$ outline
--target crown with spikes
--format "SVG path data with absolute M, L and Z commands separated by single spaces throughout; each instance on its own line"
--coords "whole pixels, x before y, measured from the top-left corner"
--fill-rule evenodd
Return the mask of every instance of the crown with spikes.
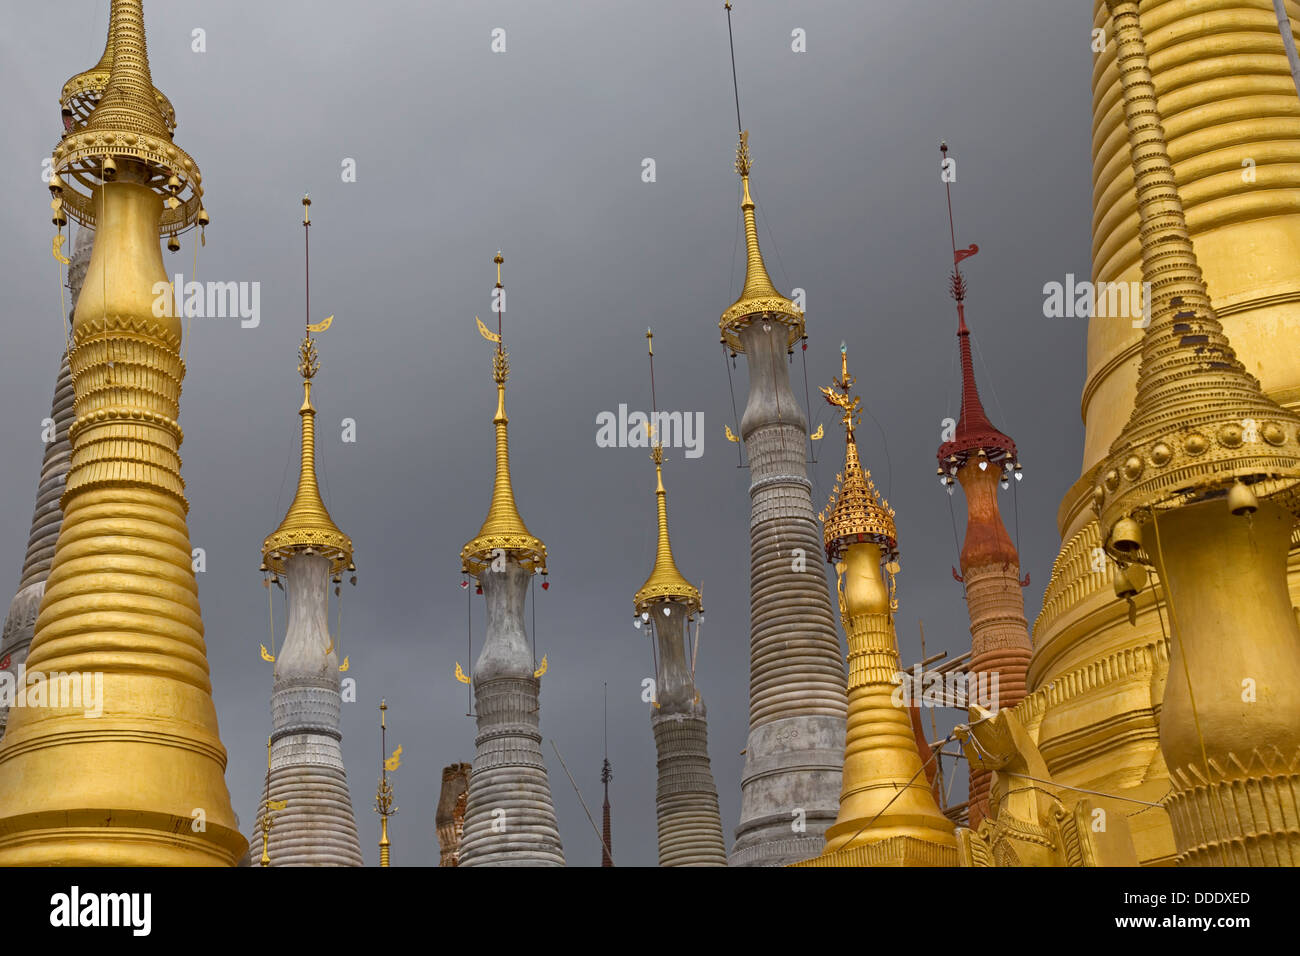
M 1189 233 L 1154 94 L 1137 5 L 1130 0 L 1106 0 L 1113 20 L 1139 212 L 1143 277 L 1151 287 L 1151 321 L 1143 336 L 1134 411 L 1099 470 L 1092 500 L 1109 550 L 1125 557 L 1142 556 L 1132 522 L 1145 522 L 1154 509 L 1169 509 L 1234 492 L 1251 501 L 1272 496 L 1294 513 L 1300 511 L 1300 417 L 1269 399 L 1233 351 L 1209 297 Z M 1130 522 L 1123 535 L 1114 534 L 1120 521 Z
M 109 39 L 105 55 L 111 57 L 107 79 L 88 78 L 81 93 L 65 86 L 65 96 L 84 97 L 79 107 L 84 114 L 86 91 L 99 92 L 85 125 L 76 125 L 75 118 L 53 153 L 53 178 L 50 183 L 56 224 L 62 225 L 68 217 L 93 228 L 97 219 L 92 193 L 102 183 L 116 178 L 119 160 L 129 161 L 143 169 L 143 184 L 166 198 L 158 226 L 159 234 L 172 237 L 194 226 L 204 226 L 210 221 L 202 202 L 201 174 L 194 160 L 171 140 L 174 116 L 153 86 L 150 73 L 141 0 L 112 0 Z M 86 73 L 69 82 L 75 85 Z
M 840 559 L 847 548 L 856 543 L 871 542 L 880 545 L 885 556 L 891 559 L 897 555 L 897 533 L 894 520 L 895 512 L 879 494 L 869 472 L 861 466 L 854 431 L 859 419 L 860 397 L 850 395 L 856 380 L 847 371 L 847 347 L 841 344 L 841 378 L 832 380 L 832 387 L 820 388 L 828 403 L 843 410 L 842 422 L 846 432 L 846 453 L 844 471 L 836 476 L 836 483 L 825 509 L 818 517 L 824 522 L 824 545 L 828 561 L 834 562 Z
M 490 567 L 499 554 L 507 554 L 528 571 L 546 573 L 546 546 L 540 539 L 530 533 L 518 511 L 514 497 L 510 470 L 508 436 L 508 420 L 505 408 L 505 389 L 509 371 L 508 355 L 503 346 L 503 335 L 500 329 L 495 334 L 478 320 L 480 334 L 495 345 L 492 376 L 498 390 L 498 407 L 493 420 L 496 432 L 496 468 L 490 508 L 478 534 L 465 545 L 461 553 L 462 571 L 476 576 Z M 501 278 L 502 255 L 499 251 L 493 260 L 497 268 L 496 290 L 504 290 Z M 499 322 L 504 310 L 504 303 L 499 303 Z

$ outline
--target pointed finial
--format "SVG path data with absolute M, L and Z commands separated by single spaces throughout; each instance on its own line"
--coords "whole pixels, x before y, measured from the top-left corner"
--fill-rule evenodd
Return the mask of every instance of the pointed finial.
M 766 331 L 773 321 L 787 328 L 787 348 L 790 352 L 803 337 L 805 328 L 803 315 L 790 300 L 777 291 L 767 272 L 759 246 L 754 203 L 750 190 L 749 176 L 752 169 L 752 159 L 749 147 L 749 132 L 741 125 L 737 71 L 731 23 L 731 5 L 727 2 L 726 6 L 738 135 L 735 167 L 742 180 L 742 208 L 746 237 L 746 278 L 740 297 L 722 315 L 719 322 L 721 341 L 733 352 L 744 352 L 741 333 L 755 321 L 760 321 Z
M 937 453 L 941 472 L 946 475 L 945 482 L 951 484 L 950 478 L 973 456 L 986 456 L 989 463 L 1001 466 L 1008 470 L 1019 469 L 1015 442 L 992 425 L 983 407 L 975 378 L 969 328 L 964 317 L 964 304 L 968 289 L 966 281 L 960 270 L 960 262 L 979 253 L 979 246 L 973 243 L 966 249 L 957 249 L 951 191 L 952 176 L 944 174 L 953 259 L 953 269 L 949 276 L 949 293 L 955 301 L 958 320 L 957 332 L 962 376 L 961 407 L 952 440 L 943 443 Z M 941 142 L 940 148 L 946 164 L 949 148 L 947 142 Z
M 634 596 L 634 612 L 639 615 L 645 613 L 657 604 L 667 601 L 675 601 L 685 604 L 690 615 L 702 609 L 700 593 L 678 570 L 673 555 L 669 536 L 665 487 L 663 483 L 663 448 L 662 435 L 656 435 L 650 455 L 656 470 L 656 489 L 658 532 L 656 558 L 650 576 Z M 652 419 L 648 426 L 653 435 L 657 418 L 657 398 L 655 393 L 653 338 L 652 329 L 647 328 L 646 336 L 648 344 L 650 377 L 652 397 Z
M 498 332 L 494 334 L 476 317 L 480 335 L 497 346 L 493 354 L 493 379 L 497 386 L 498 404 L 493 420 L 496 431 L 496 468 L 489 510 L 477 536 L 466 543 L 461 553 L 462 572 L 476 576 L 491 566 L 498 552 L 507 553 L 528 571 L 546 573 L 546 547 L 540 539 L 530 533 L 518 511 L 514 497 L 510 470 L 508 436 L 508 419 L 505 408 L 505 388 L 509 373 L 508 354 L 503 346 L 503 328 L 502 319 L 505 309 L 505 293 L 501 277 L 502 255 L 499 250 L 493 258 L 496 269 L 496 299 L 494 306 L 498 315 Z
M 298 349 L 297 370 L 303 381 L 304 398 L 299 410 L 301 422 L 300 451 L 300 474 L 297 489 L 285 517 L 275 531 L 263 541 L 262 564 L 275 574 L 285 573 L 285 562 L 296 553 L 320 554 L 330 560 L 331 577 L 353 567 L 353 543 L 334 523 L 321 497 L 316 471 L 315 434 L 315 414 L 311 393 L 313 380 L 320 367 L 317 345 L 311 334 L 329 327 L 334 316 L 314 325 L 310 324 L 309 221 L 306 214 L 311 200 L 304 194 L 305 294 L 308 325 Z

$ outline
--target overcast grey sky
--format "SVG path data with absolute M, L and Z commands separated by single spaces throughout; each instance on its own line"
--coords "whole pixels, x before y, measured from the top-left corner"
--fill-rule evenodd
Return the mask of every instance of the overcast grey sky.
M 261 325 L 196 318 L 190 332 L 182 415 L 192 543 L 208 555 L 198 582 L 233 803 L 247 832 L 262 788 L 272 672 L 257 653 L 269 630 L 258 552 L 292 498 L 301 388 L 294 369 L 303 316 L 301 193 L 313 195 L 313 318 L 334 314 L 314 392 L 326 499 L 337 524 L 355 539 L 359 586 L 345 589 L 342 643 L 360 699 L 343 707 L 344 754 L 366 862 L 376 864 L 377 702 L 389 700 L 390 746 L 404 746 L 391 831 L 395 865 L 437 864 L 434 816 L 442 766 L 474 757 L 474 727 L 453 665 L 466 662 L 466 593 L 460 589 L 459 551 L 486 514 L 492 476 L 490 349 L 472 319 L 489 316 L 494 252 L 505 254 L 512 464 L 520 513 L 550 549 L 550 591 L 537 590 L 537 647 L 551 665 L 541 684 L 543 744 L 568 864 L 598 865 L 600 845 L 550 746 L 555 740 L 593 813 L 600 812 L 601 684 L 608 681 L 615 862 L 624 866 L 656 863 L 654 746 L 640 682 L 653 671 L 646 634 L 631 627 L 631 600 L 654 559 L 654 473 L 645 450 L 596 447 L 597 413 L 650 405 L 643 331 L 654 326 L 660 407 L 705 414 L 704 455 L 669 451 L 665 472 L 676 559 L 709 608 L 697 666 L 728 845 L 737 821 L 748 699 L 748 480 L 722 430 L 733 418 L 716 322 L 743 282 L 733 100 L 723 0 L 641 3 L 172 0 L 145 4 L 153 79 L 178 109 L 177 140 L 201 165 L 211 221 L 198 278 L 261 283 Z M 836 374 L 843 339 L 869 415 L 858 435 L 863 458 L 898 514 L 901 557 L 898 628 L 904 662 L 919 658 L 918 618 L 932 650 L 970 647 L 949 504 L 933 475 L 941 419 L 959 409 L 948 231 L 937 144 L 946 137 L 957 161 L 957 242 L 982 247 L 966 265 L 980 384 L 991 418 L 1020 445 L 1019 538 L 1032 623 L 1057 550 L 1056 507 L 1080 469 L 1084 320 L 1043 318 L 1043 283 L 1089 274 L 1091 4 L 1055 0 L 737 1 L 734 19 L 743 124 L 750 129 L 762 248 L 778 287 L 806 289 L 810 394 Z M 0 370 L 0 580 L 16 588 L 39 474 L 41 438 L 63 342 L 42 163 L 59 136 L 58 90 L 102 52 L 108 2 L 6 3 L 8 28 L 0 38 L 0 88 L 5 92 L 0 245 L 6 318 Z M 815 402 L 811 422 L 827 425 L 812 468 L 819 507 L 843 458 L 842 432 L 830 407 Z M 190 237 L 167 269 L 192 274 Z M 481 648 L 484 612 L 475 599 L 473 655 Z M 744 409 L 744 358 L 735 371 L 735 401 Z M 356 419 L 356 444 L 341 442 L 341 419 Z M 966 520 L 960 492 L 950 500 L 959 534 Z M 791 52 L 793 29 L 806 30 L 807 52 Z M 506 30 L 506 52 L 489 49 L 495 27 Z M 206 30 L 206 53 L 192 52 L 193 29 Z M 803 396 L 802 357 L 795 356 L 793 389 Z M 356 160 L 357 182 L 342 182 L 344 159 Z M 655 159 L 656 182 L 641 181 L 644 158 Z M 1015 535 L 1013 499 L 1003 495 L 1004 512 Z M 939 712 L 941 734 L 958 717 Z

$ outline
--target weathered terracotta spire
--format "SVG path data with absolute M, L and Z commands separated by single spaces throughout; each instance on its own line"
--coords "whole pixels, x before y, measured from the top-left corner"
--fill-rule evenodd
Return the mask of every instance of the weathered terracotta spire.
M 967 678 L 987 709 L 1015 706 L 1025 695 L 1025 676 L 1033 650 L 1024 611 L 1019 554 L 1006 530 L 997 502 L 997 490 L 1022 477 L 1015 442 L 991 423 L 980 400 L 974 373 L 969 329 L 963 312 L 967 286 L 959 264 L 979 251 L 977 244 L 958 250 L 953 226 L 950 183 L 946 183 L 953 256 L 950 292 L 956 302 L 962 378 L 961 410 L 952 437 L 938 448 L 939 478 L 951 495 L 954 482 L 960 482 L 966 496 L 968 521 L 960 557 L 961 575 L 954 574 L 964 584 L 972 637 L 972 655 Z M 974 768 L 970 770 L 969 819 L 972 829 L 988 814 L 989 771 Z M 947 143 L 940 150 L 947 161 Z

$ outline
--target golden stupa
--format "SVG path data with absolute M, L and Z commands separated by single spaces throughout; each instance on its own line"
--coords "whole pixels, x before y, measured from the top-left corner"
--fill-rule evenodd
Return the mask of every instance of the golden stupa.
M 869 472 L 861 465 L 855 435 L 861 399 L 851 394 L 855 382 L 847 367 L 847 349 L 841 346 L 841 377 L 821 390 L 828 402 L 842 410 L 846 445 L 844 467 L 823 518 L 826 559 L 835 567 L 841 620 L 848 639 L 848 711 L 842 791 L 837 821 L 827 830 L 824 853 L 800 866 L 955 866 L 957 861 L 954 825 L 940 809 L 916 741 L 909 711 L 895 702 L 895 690 L 902 670 L 894 624 L 894 576 L 897 572 L 897 535 L 893 511 L 877 492 Z
M 1094 280 L 1148 283 L 1146 316 L 1091 318 L 1083 409 L 1086 432 L 1082 478 L 1066 493 L 1057 518 L 1064 542 L 1035 627 L 1029 696 L 1011 712 L 972 715 L 966 755 L 1002 776 L 1004 794 L 1016 774 L 1047 781 L 976 834 L 963 830 L 964 863 L 1294 865 L 1300 857 L 1300 825 L 1295 800 L 1300 732 L 1300 642 L 1293 605 L 1300 603 L 1300 544 L 1294 522 L 1296 478 L 1300 476 L 1300 356 L 1292 344 L 1300 312 L 1300 215 L 1294 211 L 1300 192 L 1300 106 L 1273 15 L 1224 0 L 1095 0 L 1096 24 L 1107 40 L 1094 68 Z
M 95 716 L 65 695 L 45 706 L 14 708 L 0 749 L 0 865 L 235 865 L 248 846 L 237 827 L 224 777 L 226 753 L 219 739 L 186 521 L 187 506 L 180 474 L 178 404 L 184 365 L 180 358 L 181 322 L 176 316 L 156 314 L 154 284 L 167 282 L 158 239 L 207 222 L 198 167 L 175 143 L 150 77 L 141 0 L 112 0 L 109 74 L 85 126 L 72 124 L 53 154 L 55 211 L 96 229 L 92 255 L 74 317 L 69 356 L 75 391 L 72 460 L 61 502 L 64 518 L 27 664 L 28 672 L 60 672 L 66 692 L 74 681 L 102 681 L 102 714 Z

